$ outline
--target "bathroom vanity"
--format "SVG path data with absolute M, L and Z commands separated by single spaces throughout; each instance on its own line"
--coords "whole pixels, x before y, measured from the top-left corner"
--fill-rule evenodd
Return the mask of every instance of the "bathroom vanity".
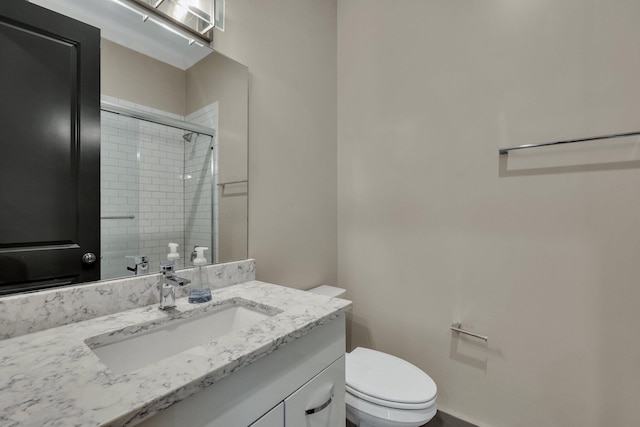
M 202 426 L 250 426 L 255 427 L 312 426 L 343 426 L 345 422 L 344 387 L 345 372 L 344 349 L 344 316 L 340 316 L 269 355 L 224 378 L 187 399 L 183 400 L 141 423 L 144 427 L 173 427 L 193 425 Z
M 294 425 L 343 426 L 345 421 L 344 392 L 345 312 L 350 302 L 252 280 L 215 290 L 212 302 L 195 305 L 179 298 L 176 310 L 160 311 L 155 303 L 4 339 L 0 343 L 0 424 L 10 426 L 131 426 L 273 426 Z M 68 290 L 46 291 L 45 304 L 52 313 L 62 310 L 65 295 L 69 306 L 77 303 L 82 287 Z M 0 299 L 0 308 L 27 306 L 28 295 Z M 207 267 L 213 278 L 225 265 Z M 6 319 L 0 319 L 0 326 L 6 327 Z M 151 282 L 153 276 L 137 280 Z M 88 285 L 99 288 L 100 283 Z

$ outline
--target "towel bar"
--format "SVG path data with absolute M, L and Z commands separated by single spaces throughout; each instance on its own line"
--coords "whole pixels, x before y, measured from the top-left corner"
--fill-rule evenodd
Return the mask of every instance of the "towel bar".
M 103 216 L 99 218 L 101 219 L 135 219 L 135 215 L 123 215 L 119 216 Z
M 513 147 L 505 148 L 499 148 L 499 155 L 507 155 L 511 151 L 523 149 L 534 148 L 548 146 L 581 142 L 609 139 L 640 135 L 640 132 L 628 132 L 630 133 L 625 133 L 606 135 L 599 136 L 586 138 L 567 140 L 553 142 L 534 144 L 527 144 Z

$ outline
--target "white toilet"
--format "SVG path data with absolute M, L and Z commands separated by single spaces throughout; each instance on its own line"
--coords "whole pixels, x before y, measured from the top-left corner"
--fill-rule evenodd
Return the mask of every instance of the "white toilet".
M 416 427 L 421 426 L 433 418 L 437 412 L 436 401 L 437 388 L 434 381 L 423 371 L 409 362 L 394 356 L 370 349 L 358 347 L 346 355 L 346 392 L 345 396 L 347 419 L 358 427 Z M 324 285 L 308 291 L 337 298 L 345 293 L 344 289 Z

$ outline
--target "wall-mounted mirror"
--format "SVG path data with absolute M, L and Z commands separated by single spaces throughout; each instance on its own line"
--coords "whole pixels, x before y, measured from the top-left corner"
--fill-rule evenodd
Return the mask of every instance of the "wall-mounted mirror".
M 247 210 L 248 90 L 248 70 L 244 65 L 149 20 L 144 21 L 139 13 L 114 0 L 31 0 L 31 2 L 94 26 L 101 29 L 101 90 L 103 110 L 101 116 L 101 279 L 107 279 L 159 272 L 159 261 L 166 259 L 169 243 L 178 243 L 180 256 L 177 267 L 190 267 L 190 254 L 196 246 L 208 246 L 207 258 L 212 264 L 247 258 Z

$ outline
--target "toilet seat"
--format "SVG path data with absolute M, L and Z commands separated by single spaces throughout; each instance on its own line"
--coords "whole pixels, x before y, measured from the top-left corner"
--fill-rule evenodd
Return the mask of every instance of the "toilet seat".
M 354 389 L 347 385 L 346 390 L 347 393 L 360 399 L 376 405 L 382 406 L 386 408 L 396 409 L 411 410 L 416 410 L 425 409 L 430 407 L 434 405 L 435 401 L 435 397 L 429 401 L 425 402 L 417 403 L 406 403 L 398 402 L 387 400 L 380 399 L 366 394 Z
M 359 347 L 346 355 L 346 386 L 347 392 L 366 401 L 389 408 L 412 410 L 424 409 L 433 406 L 437 392 L 436 384 L 426 373 L 414 365 L 400 358 L 374 350 Z

